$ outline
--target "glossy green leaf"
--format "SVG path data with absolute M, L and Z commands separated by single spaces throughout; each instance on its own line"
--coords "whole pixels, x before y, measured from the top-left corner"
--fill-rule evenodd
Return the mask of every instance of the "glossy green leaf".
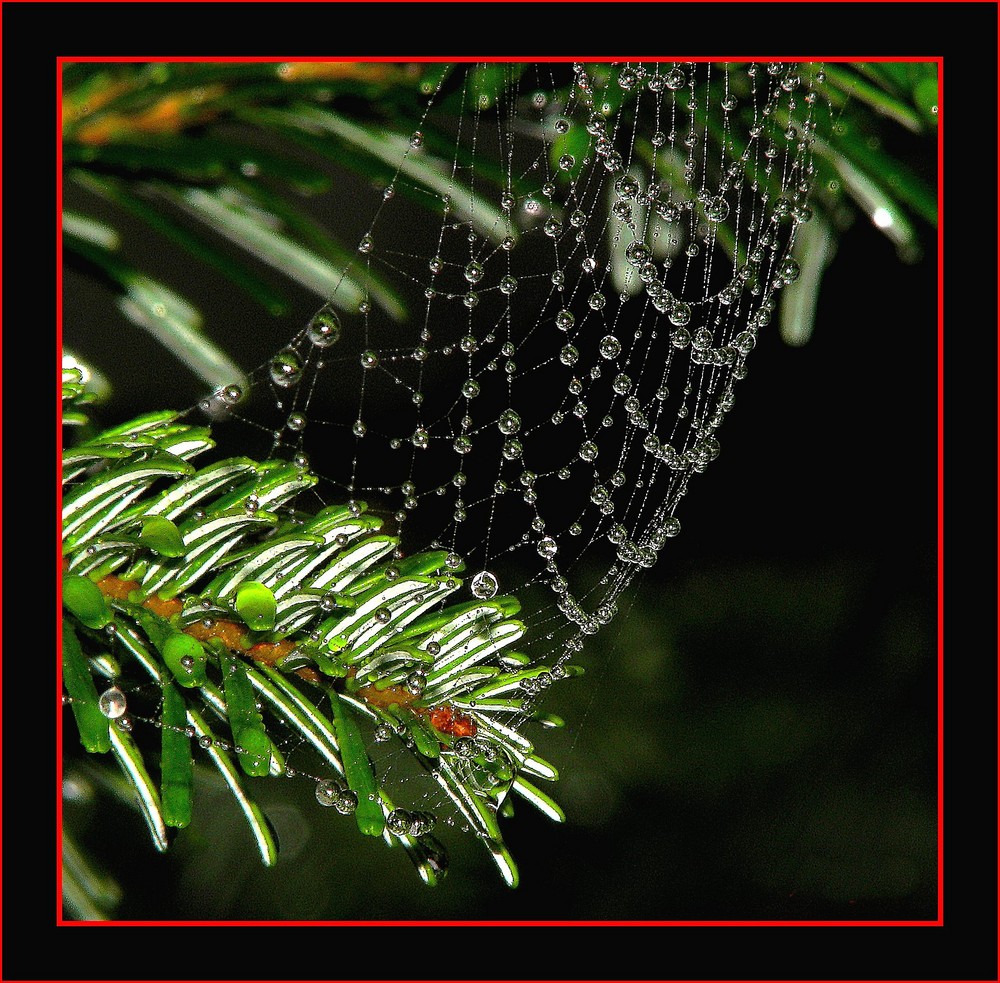
M 170 520 L 160 516 L 151 516 L 144 519 L 142 525 L 142 530 L 139 537 L 141 543 L 161 556 L 170 557 L 183 556 L 185 549 L 184 542 L 176 525 Z
M 254 667 L 247 668 L 248 676 L 257 692 L 286 720 L 292 728 L 317 750 L 322 757 L 339 773 L 343 774 L 344 768 L 341 760 L 338 741 L 333 724 L 298 687 L 288 675 L 266 666 Z
M 70 705 L 75 718 L 82 745 L 88 752 L 103 753 L 110 749 L 109 720 L 99 711 L 98 694 L 77 636 L 71 624 L 64 619 L 62 625 L 62 657 L 63 683 L 72 701 Z
M 146 768 L 141 751 L 131 735 L 113 725 L 109 730 L 112 750 L 125 776 L 132 786 L 140 809 L 145 819 L 156 849 L 162 853 L 167 849 L 169 841 L 160 798 L 157 789 Z
M 237 749 L 240 764 L 246 774 L 255 777 L 265 776 L 269 773 L 271 762 L 270 757 L 271 742 L 264 730 L 262 719 L 256 705 L 253 688 L 248 678 L 245 663 L 226 649 L 219 653 L 228 718 Z
M 178 828 L 186 827 L 191 822 L 192 804 L 193 761 L 190 739 L 185 732 L 187 727 L 186 702 L 174 685 L 164 680 L 163 692 L 161 747 L 161 793 L 165 825 Z
M 374 836 L 381 835 L 385 826 L 385 817 L 379 800 L 377 784 L 360 729 L 340 696 L 334 690 L 331 694 L 333 718 L 344 769 L 344 775 L 349 787 L 358 796 L 358 805 L 355 817 L 359 830 L 365 835 Z
M 165 663 L 177 682 L 184 688 L 193 688 L 203 685 L 206 679 L 207 656 L 203 645 L 196 638 L 182 632 L 175 632 L 166 637 L 160 649 Z
M 451 762 L 444 755 L 432 774 L 465 817 L 476 830 L 489 851 L 506 884 L 513 889 L 519 882 L 518 869 L 502 838 L 494 805 L 477 794 L 457 775 Z
M 413 741 L 417 752 L 428 758 L 437 759 L 440 753 L 440 737 L 423 717 L 407 711 L 401 711 L 396 716 L 406 727 Z
M 265 866 L 274 866 L 278 859 L 278 844 L 269 820 L 257 804 L 250 799 L 244 788 L 238 772 L 230 756 L 218 746 L 211 730 L 200 713 L 189 705 L 187 713 L 189 721 L 194 727 L 199 738 L 209 742 L 206 752 L 224 779 L 249 824 L 256 845 Z
M 65 548 L 74 548 L 92 539 L 111 524 L 113 519 L 150 486 L 157 478 L 170 476 L 177 477 L 193 473 L 194 467 L 172 454 L 160 453 L 149 459 L 131 461 L 108 472 L 103 472 L 75 487 L 66 497 L 63 504 L 63 540 Z
M 252 631 L 268 631 L 274 627 L 277 607 L 273 592 L 265 584 L 255 581 L 243 581 L 236 590 L 235 605 L 238 613 Z
M 553 799 L 525 780 L 519 777 L 515 779 L 512 785 L 512 790 L 550 818 L 557 822 L 564 822 L 566 818 L 564 811 Z
M 97 584 L 87 577 L 75 575 L 66 575 L 62 581 L 62 599 L 64 607 L 77 617 L 79 621 L 87 627 L 94 629 L 102 629 L 112 621 L 112 614 L 105 598 Z

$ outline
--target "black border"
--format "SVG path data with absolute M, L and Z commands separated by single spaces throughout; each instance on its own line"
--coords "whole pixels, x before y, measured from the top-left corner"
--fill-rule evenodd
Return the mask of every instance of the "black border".
M 37 629 L 51 620 L 51 606 L 43 602 L 30 629 L 10 615 L 5 633 L 4 773 L 6 780 L 3 980 L 138 979 L 144 966 L 159 966 L 158 978 L 257 979 L 391 979 L 615 979 L 996 980 L 996 675 L 995 649 L 982 641 L 996 626 L 993 581 L 972 579 L 963 548 L 983 555 L 983 526 L 993 531 L 992 471 L 986 475 L 981 450 L 997 446 L 982 423 L 994 386 L 996 203 L 990 171 L 996 145 L 997 8 L 995 3 L 609 4 L 201 4 L 3 3 L 5 244 L 8 453 L 7 513 L 19 526 L 8 534 L 7 595 L 20 609 L 25 570 L 17 533 L 32 524 L 21 517 L 43 508 L 34 528 L 48 528 L 55 504 L 22 476 L 53 474 L 47 412 L 25 405 L 23 365 L 48 372 L 55 346 L 39 347 L 55 318 L 52 292 L 55 56 L 294 54 L 477 56 L 502 53 L 525 57 L 577 52 L 642 57 L 694 37 L 707 54 L 839 57 L 900 54 L 945 57 L 946 105 L 947 241 L 962 246 L 947 263 L 947 559 L 945 925 L 940 927 L 583 928 L 191 928 L 55 927 L 52 777 L 43 763 L 55 760 L 47 709 L 55 682 L 36 666 L 51 666 L 55 637 Z M 486 7 L 504 8 L 511 31 L 479 33 L 478 22 Z M 970 429 L 978 439 L 971 477 L 960 447 Z M 284 960 L 272 966 L 267 956 L 281 944 Z M 973 381 L 971 373 L 986 366 L 991 376 Z M 967 315 L 962 301 L 971 297 L 978 306 Z M 406 958 L 379 959 L 393 950 Z

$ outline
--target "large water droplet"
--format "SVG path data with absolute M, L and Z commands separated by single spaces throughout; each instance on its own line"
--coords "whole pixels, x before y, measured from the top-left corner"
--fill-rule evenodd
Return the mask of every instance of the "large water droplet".
M 575 323 L 575 318 L 571 311 L 563 307 L 556 315 L 555 320 L 556 325 L 560 330 L 569 331 Z
M 127 700 L 125 695 L 118 687 L 112 687 L 101 693 L 98 702 L 99 711 L 108 719 L 116 719 L 122 717 L 127 709 Z
M 281 352 L 272 359 L 269 366 L 270 377 L 275 384 L 284 387 L 291 387 L 298 383 L 302 377 L 303 365 L 298 353 L 290 349 Z
M 311 343 L 322 348 L 330 347 L 339 340 L 341 333 L 341 326 L 339 317 L 329 304 L 327 305 L 312 318 L 307 328 L 307 336 Z
M 679 90 L 686 84 L 687 80 L 684 72 L 679 68 L 675 67 L 664 76 L 664 80 L 668 88 L 672 90 Z
M 606 335 L 601 340 L 599 344 L 599 350 L 601 355 L 606 359 L 614 359 L 620 354 L 622 345 L 619 340 L 613 335 Z
M 546 560 L 551 559 L 558 553 L 558 546 L 556 542 L 552 537 L 546 536 L 537 543 L 537 553 Z
M 326 807 L 335 807 L 338 798 L 344 789 L 338 782 L 331 780 L 325 780 L 317 783 L 315 789 L 315 797 L 320 805 Z
M 668 317 L 672 324 L 679 326 L 684 326 L 690 322 L 692 315 L 691 306 L 678 300 L 671 308 Z
M 521 429 L 522 421 L 518 413 L 511 409 L 507 409 L 501 414 L 498 421 L 498 427 L 503 434 L 510 435 L 516 434 Z
M 472 594 L 479 599 L 489 599 L 493 597 L 497 594 L 499 588 L 499 584 L 496 577 L 490 571 L 481 571 L 474 576 L 471 582 L 470 587 Z
M 722 222 L 728 217 L 729 211 L 729 206 L 724 197 L 720 195 L 709 199 L 705 204 L 705 213 L 707 218 L 713 222 Z

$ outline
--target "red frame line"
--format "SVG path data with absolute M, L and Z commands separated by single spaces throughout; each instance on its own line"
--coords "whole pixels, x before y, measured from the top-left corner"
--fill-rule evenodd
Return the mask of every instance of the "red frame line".
M 310 926 L 402 927 L 406 926 L 477 927 L 657 927 L 680 926 L 731 927 L 853 927 L 943 926 L 943 834 L 944 812 L 943 688 L 944 608 L 943 577 L 944 426 L 943 329 L 944 312 L 943 249 L 943 155 L 944 57 L 898 56 L 824 56 L 825 62 L 936 62 L 938 73 L 937 188 L 938 195 L 937 264 L 937 602 L 937 860 L 938 864 L 937 917 L 933 920 L 693 920 L 689 921 L 665 920 L 553 920 L 535 921 L 513 920 L 373 920 L 351 921 L 328 920 L 306 921 L 261 920 L 233 921 L 186 920 L 126 920 L 91 922 L 63 919 L 61 902 L 62 828 L 62 713 L 57 714 L 56 811 L 58 827 L 56 849 L 59 865 L 56 888 L 56 924 L 63 927 L 170 926 L 238 926 L 257 927 Z M 56 58 L 57 86 L 57 204 L 56 257 L 57 339 L 61 353 L 63 323 L 61 210 L 63 193 L 61 128 L 62 106 L 61 75 L 64 64 L 75 62 L 130 63 L 153 61 L 183 63 L 379 62 L 469 62 L 501 60 L 494 57 L 480 58 L 469 56 L 354 56 L 350 57 L 200 56 L 157 57 L 121 56 L 62 56 Z M 751 62 L 786 61 L 815 61 L 813 57 L 727 55 L 723 57 L 701 56 L 670 59 L 691 62 L 740 61 Z M 509 57 L 502 61 L 560 62 L 630 60 L 647 61 L 660 59 L 596 56 L 531 56 L 525 58 Z M 61 401 L 57 395 L 57 459 L 61 468 Z M 61 551 L 57 549 L 57 594 L 61 595 Z M 61 659 L 57 679 L 57 702 L 62 703 Z M 57 596 L 56 624 L 62 622 L 61 596 Z M 61 486 L 57 491 L 61 526 Z

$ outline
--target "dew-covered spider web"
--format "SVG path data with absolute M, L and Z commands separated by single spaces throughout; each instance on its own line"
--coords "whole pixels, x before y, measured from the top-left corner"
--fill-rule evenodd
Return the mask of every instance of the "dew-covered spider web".
M 223 388 L 203 401 L 200 410 L 221 427 L 242 428 L 263 445 L 262 455 L 313 471 L 320 479 L 304 498 L 310 508 L 346 506 L 353 521 L 339 544 L 377 543 L 366 566 L 388 582 L 357 621 L 320 622 L 338 608 L 344 588 L 328 578 L 303 626 L 326 652 L 358 647 L 363 615 L 382 632 L 358 672 L 390 681 L 473 723 L 471 736 L 447 722 L 437 762 L 412 766 L 413 734 L 387 725 L 377 699 L 369 703 L 374 770 L 410 821 L 470 827 L 489 840 L 466 797 L 489 793 L 471 759 L 507 754 L 525 781 L 512 787 L 551 815 L 555 809 L 534 791 L 546 775 L 543 712 L 575 665 L 586 665 L 587 640 L 613 621 L 628 586 L 668 550 L 684 519 L 684 502 L 725 445 L 725 424 L 784 288 L 800 273 L 791 251 L 799 225 L 810 218 L 811 148 L 821 106 L 812 88 L 822 68 L 811 63 L 638 62 L 424 66 L 422 116 L 403 130 L 390 118 L 365 127 L 331 109 L 288 110 L 285 122 L 315 140 L 338 139 L 378 165 L 374 183 L 345 177 L 338 207 L 357 247 L 319 312 L 249 375 L 249 386 Z M 446 637 L 426 636 L 418 659 L 407 659 L 407 627 L 454 603 L 464 605 L 469 616 Z M 408 588 L 406 560 L 428 550 L 445 556 L 433 584 Z M 321 781 L 337 775 L 303 759 L 301 771 Z M 290 741 L 287 763 L 299 763 Z

